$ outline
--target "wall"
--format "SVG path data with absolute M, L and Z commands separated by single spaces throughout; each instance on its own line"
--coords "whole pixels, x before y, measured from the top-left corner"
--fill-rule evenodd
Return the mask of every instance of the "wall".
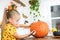
M 51 11 L 51 6 L 60 5 L 60 0 L 41 0 L 42 2 L 41 1 L 40 11 L 45 18 L 42 18 L 46 20 L 46 23 L 47 21 L 50 27 L 50 30 L 52 26 L 51 23 L 52 25 L 51 20 L 51 13 L 50 9 Z M 46 14 L 45 15 L 45 13 L 46 13 Z
M 39 9 L 40 10 L 41 17 L 39 17 L 41 21 L 42 20 L 42 21 L 46 21 L 47 23 L 49 23 L 50 25 L 49 18 L 50 18 L 50 10 L 49 7 L 50 5 L 49 5 L 49 1 L 47 0 L 44 1 L 44 0 L 42 0 L 40 1 L 40 9 Z M 25 15 L 29 17 L 27 19 L 24 19 L 23 17 L 21 17 L 21 19 L 19 23 L 24 23 L 24 20 L 28 20 L 29 21 L 29 24 L 33 22 L 33 18 L 32 17 L 33 15 L 32 16 L 29 13 L 30 10 L 29 10 L 29 7 L 30 6 L 28 2 L 29 0 L 26 0 L 26 1 L 22 0 L 26 4 L 26 7 L 23 7 L 20 4 L 17 4 L 18 5 L 18 8 L 17 9 L 20 12 L 21 15 L 23 12 Z M 12 0 L 5 0 L 3 1 L 1 0 L 1 3 L 0 3 L 0 13 L 1 13 L 1 17 L 0 18 L 1 21 L 2 21 L 2 18 L 3 16 L 2 16 L 3 15 L 4 8 L 7 8 L 8 5 L 9 5 Z M 9 1 L 7 2 L 7 1 Z M 46 5 L 47 4 L 47 5 Z M 22 15 L 21 16 L 22 16 Z

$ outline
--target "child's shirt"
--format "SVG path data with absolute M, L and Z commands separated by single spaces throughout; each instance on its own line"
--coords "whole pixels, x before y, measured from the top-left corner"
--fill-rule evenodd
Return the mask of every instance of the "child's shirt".
M 13 36 L 16 31 L 16 27 L 8 23 L 9 24 L 6 24 L 5 28 L 4 28 L 2 36 L 2 40 L 15 40 L 17 39 Z

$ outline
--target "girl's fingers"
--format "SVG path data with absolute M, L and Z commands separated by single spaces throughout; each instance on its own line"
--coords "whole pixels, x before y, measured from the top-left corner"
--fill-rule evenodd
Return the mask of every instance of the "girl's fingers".
M 34 31 L 33 29 L 33 34 L 31 35 L 35 35 L 36 33 L 35 29 Z
M 37 34 L 36 33 L 36 31 L 34 31 L 33 35 Z
M 30 33 L 33 35 L 37 34 L 36 33 L 36 31 L 34 30 Z

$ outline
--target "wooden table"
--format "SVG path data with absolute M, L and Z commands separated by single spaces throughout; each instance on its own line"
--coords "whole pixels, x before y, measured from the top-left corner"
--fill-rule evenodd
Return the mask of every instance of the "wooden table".
M 31 37 L 23 39 L 24 40 L 60 40 L 60 38 L 50 37 L 40 38 Z

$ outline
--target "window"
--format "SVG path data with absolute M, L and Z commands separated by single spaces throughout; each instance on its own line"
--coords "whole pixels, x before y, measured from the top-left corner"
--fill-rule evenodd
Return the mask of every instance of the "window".
M 60 29 L 60 5 L 55 5 L 57 6 L 51 6 L 51 17 L 52 27 L 56 27 L 59 31 Z

